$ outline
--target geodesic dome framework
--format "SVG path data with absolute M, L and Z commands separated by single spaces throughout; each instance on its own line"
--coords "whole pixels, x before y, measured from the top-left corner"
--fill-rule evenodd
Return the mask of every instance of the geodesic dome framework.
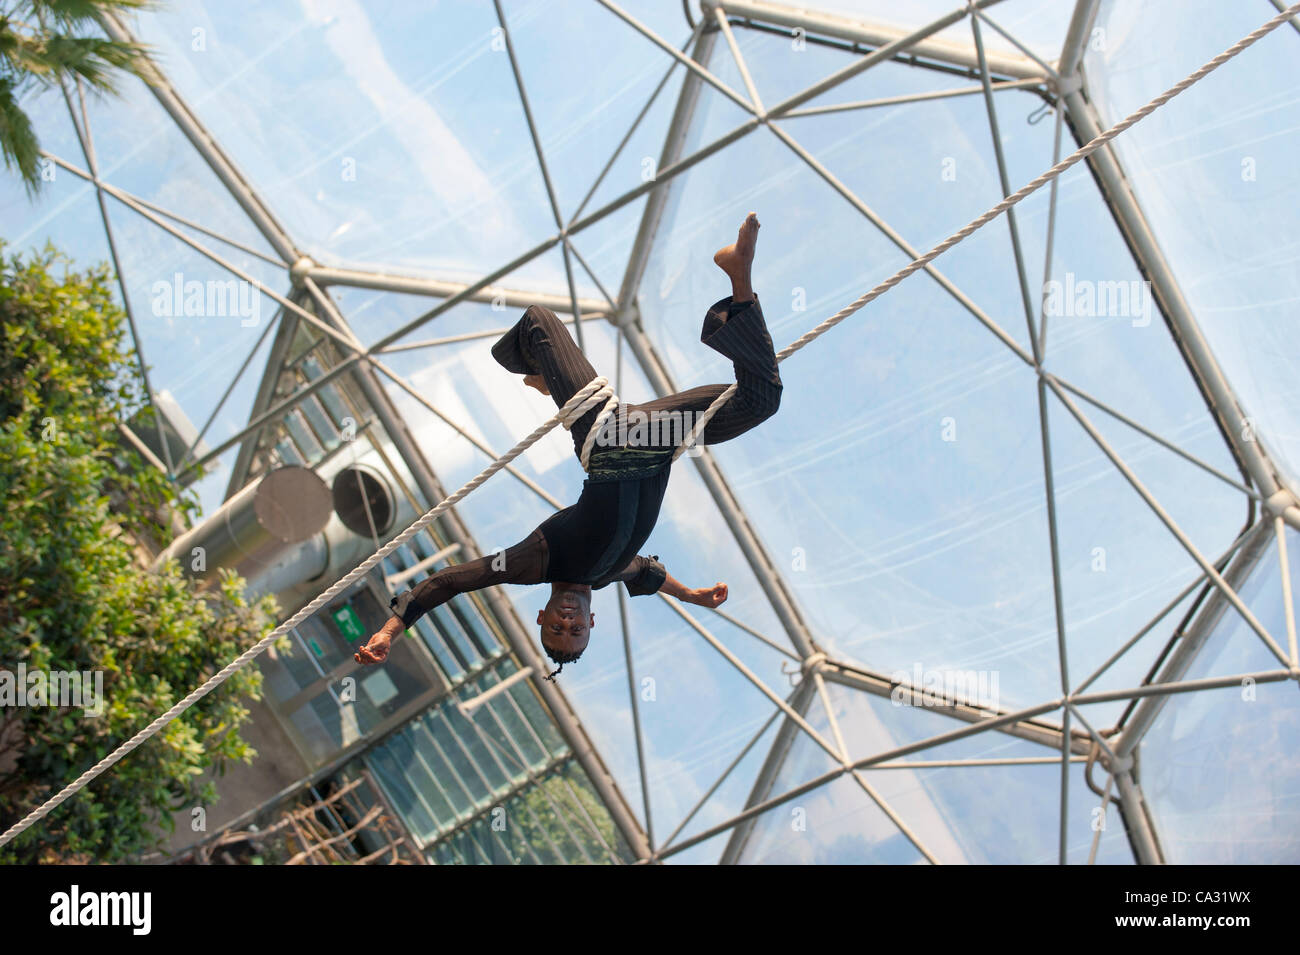
M 691 613 L 669 600 L 598 596 L 598 636 L 562 692 L 530 679 L 579 759 L 632 858 L 740 861 L 1289 861 L 1296 855 L 1287 753 L 1296 736 L 1297 659 L 1288 546 L 1300 522 L 1295 496 L 1294 345 L 1284 323 L 1298 273 L 1284 230 L 1298 190 L 1285 171 L 1295 146 L 1277 76 L 1294 72 L 1295 29 L 1280 27 L 786 363 L 783 411 L 758 431 L 680 463 L 653 544 L 679 579 L 729 581 L 732 598 L 720 612 Z M 700 310 L 724 294 L 709 259 L 751 207 L 764 223 L 755 282 L 779 348 L 961 226 L 1271 18 L 1267 4 L 1207 5 L 1196 19 L 1166 3 L 913 4 L 903 25 L 886 4 L 828 2 L 821 11 L 739 0 L 724 4 L 514 4 L 371 13 L 355 3 L 309 3 L 301 10 L 180 5 L 105 29 L 153 42 L 162 53 L 159 79 L 119 104 L 51 100 L 41 131 L 56 177 L 37 223 L 85 258 L 113 258 L 151 384 L 205 425 L 173 472 L 213 467 L 197 485 L 210 509 L 275 460 L 316 464 L 332 450 L 296 436 L 306 400 L 360 366 L 363 397 L 428 508 L 552 411 L 499 374 L 484 348 L 515 310 L 538 301 L 567 316 L 592 362 L 632 400 L 730 376 L 693 342 Z M 581 474 L 555 434 L 455 509 L 466 544 L 507 545 L 572 496 Z M 294 333 L 328 339 L 339 360 L 287 385 Z M 250 296 L 226 310 L 187 306 L 190 281 L 207 290 L 233 277 Z M 477 824 L 498 793 L 429 826 L 432 849 Z M 523 669 L 534 661 L 518 626 L 509 644 Z M 526 622 L 528 593 L 509 593 Z

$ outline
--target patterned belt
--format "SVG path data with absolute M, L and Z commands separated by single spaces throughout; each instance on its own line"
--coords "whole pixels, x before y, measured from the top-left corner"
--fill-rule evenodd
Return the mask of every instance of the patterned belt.
M 590 455 L 587 481 L 594 483 L 635 480 L 651 477 L 671 465 L 674 448 L 643 448 L 607 446 L 594 448 Z

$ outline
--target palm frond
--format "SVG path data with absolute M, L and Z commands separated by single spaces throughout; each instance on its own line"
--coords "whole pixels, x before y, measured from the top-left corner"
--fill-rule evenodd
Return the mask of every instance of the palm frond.
M 6 78 L 0 76 L 0 153 L 3 157 L 6 169 L 16 169 L 23 182 L 29 197 L 35 195 L 40 186 L 39 165 L 40 149 L 38 140 L 29 118 L 19 105 L 12 83 Z
M 29 117 L 18 104 L 31 86 L 54 87 L 66 79 L 77 79 L 99 92 L 115 93 L 121 73 L 130 73 L 148 81 L 150 52 L 146 45 L 114 40 L 103 35 L 101 15 L 151 7 L 154 0 L 19 0 L 0 16 L 0 151 L 7 169 L 17 170 L 29 195 L 37 193 L 42 185 L 39 175 L 40 145 Z
M 97 26 L 99 14 L 143 9 L 153 5 L 151 0 L 25 0 L 25 4 L 38 19 L 49 27 L 55 24 L 66 30 L 79 26 Z
M 77 75 L 94 88 L 107 92 L 115 92 L 117 75 L 122 71 L 137 72 L 146 55 L 141 45 L 94 37 L 77 37 L 62 35 L 55 35 L 48 38 L 42 51 L 41 62 L 52 82 L 61 76 Z

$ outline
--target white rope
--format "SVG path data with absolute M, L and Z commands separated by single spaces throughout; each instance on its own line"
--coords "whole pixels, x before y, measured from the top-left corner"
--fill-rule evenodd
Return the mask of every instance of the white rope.
M 1208 62 L 1183 80 L 1089 142 L 921 256 L 777 353 L 777 362 L 783 361 L 913 273 L 923 268 L 940 255 L 1077 163 L 1273 30 L 1300 12 L 1300 3 L 1296 3 Z M 694 426 L 674 454 L 673 461 L 694 443 L 717 412 L 738 389 L 734 382 L 696 420 Z
M 587 434 L 580 452 L 580 461 L 584 471 L 588 471 L 590 454 L 597 439 L 603 432 L 619 404 L 619 400 L 605 378 L 596 378 L 593 383 L 599 382 L 600 386 L 591 394 L 591 403 L 584 407 L 590 408 L 603 399 L 604 405 Z M 580 413 L 565 420 L 563 424 L 566 430 L 570 430 L 581 414 Z
M 558 422 L 570 431 L 574 423 L 595 406 L 604 404 L 579 453 L 585 471 L 595 442 L 619 403 L 606 378 L 597 377 L 582 388 L 553 416 L 451 496 L 427 512 L 421 518 L 201 685 L 0 836 L 1 847 L 53 810 L 264 651 L 283 634 L 302 623 L 431 522 L 477 488 L 552 429 Z M 1215 69 L 1300 12 L 1300 3 L 1296 3 L 1213 59 L 1192 74 L 1006 198 L 935 247 L 776 354 L 781 362 L 1047 183 Z M 734 383 L 709 406 L 674 453 L 673 461 L 692 445 L 716 413 L 738 388 Z
M 451 507 L 477 488 L 551 430 L 558 423 L 568 429 L 593 407 L 605 403 L 599 421 L 607 420 L 617 402 L 606 378 L 597 377 L 582 388 L 553 416 L 448 498 L 430 510 L 372 555 L 177 703 L 0 836 L 0 847 L 43 817 L 149 738 L 204 696 L 250 662 L 284 634 L 304 622 Z M 583 452 L 588 455 L 596 430 L 593 426 Z

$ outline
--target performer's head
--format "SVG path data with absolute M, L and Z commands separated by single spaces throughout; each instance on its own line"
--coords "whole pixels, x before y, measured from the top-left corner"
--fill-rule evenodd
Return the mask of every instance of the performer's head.
M 542 646 L 549 658 L 560 667 L 547 677 L 551 679 L 560 672 L 564 664 L 576 661 L 586 649 L 595 618 L 590 609 L 590 588 L 574 589 L 562 589 L 556 585 L 546 606 L 538 612 L 537 621 L 540 628 Z

